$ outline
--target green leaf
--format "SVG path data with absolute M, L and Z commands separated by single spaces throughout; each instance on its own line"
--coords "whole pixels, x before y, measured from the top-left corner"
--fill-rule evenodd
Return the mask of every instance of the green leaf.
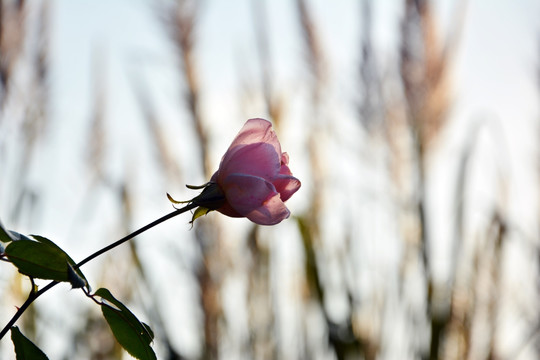
M 67 259 L 63 253 L 45 244 L 29 240 L 21 240 L 19 241 L 10 243 L 6 248 L 6 253 L 9 259 L 18 269 L 20 273 L 37 278 L 64 281 L 68 281 L 67 266 Z
M 42 350 L 37 347 L 34 343 L 27 338 L 20 332 L 19 328 L 15 326 L 11 328 L 11 338 L 15 348 L 16 360 L 48 360 L 48 357 L 44 354 Z
M 9 259 L 18 269 L 23 274 L 36 278 L 53 280 L 57 281 L 70 282 L 74 288 L 82 287 L 80 282 L 84 282 L 83 286 L 87 286 L 87 280 L 79 269 L 74 269 L 75 262 L 59 247 L 50 240 L 37 235 L 32 235 L 37 241 L 31 240 L 25 237 L 21 240 L 11 242 L 6 248 L 5 252 Z
M 141 360 L 155 360 L 156 356 L 150 345 L 152 343 L 154 335 L 149 326 L 140 322 L 134 314 L 124 305 L 113 296 L 108 289 L 100 288 L 94 294 L 99 296 L 107 302 L 101 306 L 102 312 L 115 337 L 122 347 L 132 356 Z
M 68 281 L 69 281 L 73 288 L 80 288 L 85 286 L 89 289 L 88 282 L 86 278 L 80 269 L 74 267 L 76 264 L 74 260 L 56 244 L 50 240 L 44 237 L 37 235 L 30 235 L 35 239 L 40 242 L 46 244 L 52 248 L 57 249 L 55 250 L 64 254 L 67 260 L 67 269 L 66 267 Z M 84 284 L 80 283 L 84 282 Z

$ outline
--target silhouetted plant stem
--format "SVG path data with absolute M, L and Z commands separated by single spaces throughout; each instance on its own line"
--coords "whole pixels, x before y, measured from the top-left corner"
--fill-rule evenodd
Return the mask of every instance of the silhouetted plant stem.
M 199 205 L 191 203 L 166 215 L 152 222 L 129 234 L 115 242 L 93 253 L 75 265 L 74 268 L 77 269 L 83 265 L 103 254 L 128 241 L 148 230 L 176 216 L 193 209 Z M 25 311 L 38 297 L 59 283 L 58 281 L 52 281 L 41 289 L 37 291 L 35 285 L 32 286 L 32 289 L 27 299 L 17 311 L 10 321 L 5 326 L 0 333 L 0 339 L 2 339 Z
M 163 222 L 172 218 L 178 215 L 193 209 L 194 208 L 199 206 L 191 203 L 184 207 L 176 210 L 162 217 L 139 229 L 119 240 L 113 243 L 90 255 L 74 266 L 75 270 L 76 269 L 97 257 L 110 250 L 118 246 L 140 234 L 158 225 Z
M 17 311 L 10 321 L 5 326 L 0 333 L 0 339 L 2 339 L 16 322 L 20 317 L 33 302 L 35 300 L 41 295 L 59 283 L 56 281 L 52 281 L 39 291 L 35 291 L 36 287 L 35 289 L 34 285 L 27 299 L 23 304 Z

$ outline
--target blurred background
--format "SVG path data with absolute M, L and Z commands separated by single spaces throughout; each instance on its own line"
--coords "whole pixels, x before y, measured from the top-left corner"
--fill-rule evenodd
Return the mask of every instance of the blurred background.
M 536 359 L 540 357 L 540 290 L 539 193 L 540 5 L 539 1 L 363 0 L 235 0 L 231 1 L 159 0 L 4 0 L 0 2 L 0 218 L 8 229 L 49 237 L 77 260 L 173 210 L 165 194 L 187 200 L 197 195 L 183 185 L 205 183 L 218 166 L 220 158 L 245 121 L 256 116 L 271 120 L 302 187 L 287 203 L 292 217 L 276 226 L 264 227 L 213 212 L 198 220 L 191 230 L 189 213 L 169 221 L 82 267 L 93 288 L 106 287 L 154 330 L 158 359 Z M 96 305 L 64 284 L 43 295 L 17 323 L 52 359 L 129 359 L 116 343 Z M 0 272 L 0 321 L 5 324 L 25 298 L 31 284 L 4 262 Z M 10 339 L 0 341 L 0 359 L 15 358 Z

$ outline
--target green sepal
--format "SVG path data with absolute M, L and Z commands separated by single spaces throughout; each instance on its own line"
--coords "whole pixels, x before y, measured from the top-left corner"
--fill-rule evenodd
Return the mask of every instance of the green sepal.
M 216 210 L 222 207 L 226 202 L 226 198 L 224 193 L 218 184 L 211 181 L 203 190 L 198 196 L 191 200 L 192 203 L 198 206 L 212 210 Z
M 113 334 L 120 345 L 132 356 L 141 360 L 153 360 L 157 359 L 155 353 L 150 345 L 153 341 L 154 335 L 149 326 L 139 321 L 135 315 L 124 305 L 113 296 L 108 289 L 100 288 L 95 292 L 95 296 L 99 296 L 105 301 L 101 306 L 102 312 Z
M 168 199 L 171 203 L 176 204 L 183 204 L 191 202 L 189 201 L 178 201 L 173 198 L 172 197 L 169 193 L 166 193 Z
M 194 211 L 191 222 L 190 220 L 190 223 L 193 224 L 196 219 L 207 214 L 213 210 L 203 207 L 199 207 Z
M 42 350 L 38 347 L 30 340 L 22 334 L 18 327 L 15 326 L 10 328 L 11 334 L 11 338 L 15 348 L 16 360 L 48 360 L 48 358 Z
M 190 185 L 186 184 L 186 187 L 189 189 L 194 190 L 198 190 L 206 188 L 210 183 L 209 181 L 208 183 L 206 183 L 202 185 Z

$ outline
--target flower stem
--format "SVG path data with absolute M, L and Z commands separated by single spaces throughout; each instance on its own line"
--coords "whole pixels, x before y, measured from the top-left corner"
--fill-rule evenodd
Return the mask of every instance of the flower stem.
M 75 265 L 74 268 L 77 269 L 83 265 L 108 251 L 130 240 L 136 236 L 176 216 L 193 209 L 198 206 L 192 203 L 191 203 L 166 215 L 152 222 L 129 234 L 117 241 L 101 249 L 90 255 Z M 32 286 L 32 289 L 28 297 L 21 307 L 17 311 L 11 319 L 2 330 L 0 333 L 0 339 L 2 339 L 25 311 L 33 302 L 35 300 L 44 293 L 59 283 L 58 281 L 51 281 L 50 283 L 38 291 L 37 292 L 35 286 Z
M 127 235 L 121 239 L 105 247 L 90 255 L 75 265 L 74 268 L 77 269 L 88 262 L 108 251 L 118 246 L 140 234 L 154 227 L 159 224 L 176 216 L 192 209 L 198 206 L 191 203 L 166 215 Z

